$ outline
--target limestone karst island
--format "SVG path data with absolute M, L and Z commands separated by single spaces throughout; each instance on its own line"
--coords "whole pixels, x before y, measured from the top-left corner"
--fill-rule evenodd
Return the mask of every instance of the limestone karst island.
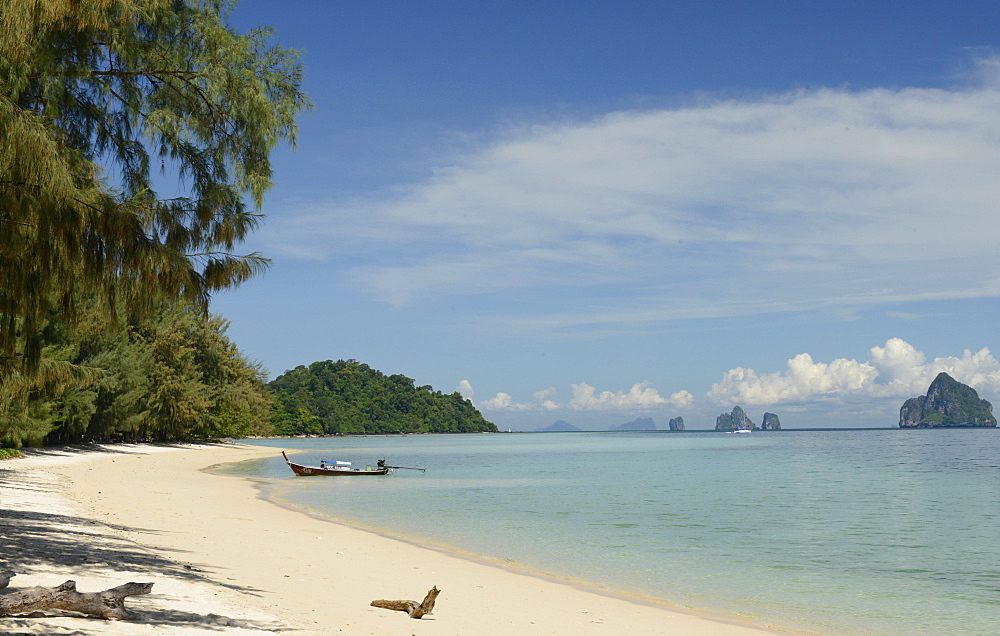
M 742 407 L 737 405 L 733 409 L 731 413 L 723 413 L 718 416 L 716 420 L 715 430 L 758 430 L 757 426 L 746 414 Z M 780 430 L 781 426 L 777 414 L 769 413 L 764 413 L 762 425 L 759 429 L 768 430 Z
M 935 379 L 929 387 L 926 395 L 908 399 L 900 409 L 899 428 L 934 428 L 997 427 L 997 421 L 992 412 L 992 406 L 990 402 L 979 397 L 975 389 L 959 382 L 943 371 Z

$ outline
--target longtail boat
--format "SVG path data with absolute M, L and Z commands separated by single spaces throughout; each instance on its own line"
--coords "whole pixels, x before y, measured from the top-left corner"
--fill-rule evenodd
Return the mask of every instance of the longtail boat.
M 385 475 L 391 471 L 393 467 L 385 466 L 384 461 L 380 459 L 378 467 L 368 467 L 364 469 L 351 468 L 349 462 L 331 462 L 321 461 L 320 466 L 308 466 L 291 462 L 283 450 L 282 455 L 290 468 L 297 476 L 313 476 L 317 475 L 336 476 Z

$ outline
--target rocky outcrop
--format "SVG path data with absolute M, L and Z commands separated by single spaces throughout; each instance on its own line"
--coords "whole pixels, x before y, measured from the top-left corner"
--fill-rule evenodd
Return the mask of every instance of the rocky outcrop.
M 761 426 L 761 430 L 781 430 L 780 420 L 776 414 L 765 412 L 763 416 L 763 420 Z
M 718 416 L 716 422 L 715 430 L 731 430 L 747 428 L 750 429 L 756 428 L 756 425 L 748 418 L 743 410 L 740 406 L 735 406 L 731 413 L 724 413 Z
M 683 417 L 679 416 L 669 420 L 669 430 L 674 431 L 681 431 L 685 430 Z
M 635 420 L 618 425 L 613 426 L 608 430 L 617 431 L 635 431 L 658 430 L 654 421 L 650 418 L 638 418 Z
M 997 427 L 997 421 L 992 412 L 992 405 L 987 400 L 979 398 L 978 393 L 971 387 L 954 380 L 948 373 L 941 372 L 929 387 L 926 395 L 906 400 L 900 410 L 899 428 L 970 427 Z
M 926 401 L 926 394 L 925 396 L 910 398 L 905 401 L 900 410 L 900 416 L 899 427 L 903 428 L 918 427 L 923 416 L 923 406 Z

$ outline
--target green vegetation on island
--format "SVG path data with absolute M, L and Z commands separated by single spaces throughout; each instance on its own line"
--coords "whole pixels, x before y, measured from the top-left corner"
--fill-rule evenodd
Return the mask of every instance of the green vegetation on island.
M 428 386 L 414 386 L 414 380 L 399 374 L 389 376 L 355 360 L 327 360 L 289 370 L 268 384 L 274 398 L 272 413 L 273 433 L 281 435 L 316 434 L 466 433 L 471 432 L 497 432 L 496 426 L 485 420 L 473 404 L 458 393 L 445 394 Z
M 926 395 L 908 399 L 900 409 L 899 428 L 974 427 L 997 427 L 997 421 L 993 415 L 991 403 L 979 397 L 975 389 L 959 382 L 943 371 L 935 379 L 929 387 Z

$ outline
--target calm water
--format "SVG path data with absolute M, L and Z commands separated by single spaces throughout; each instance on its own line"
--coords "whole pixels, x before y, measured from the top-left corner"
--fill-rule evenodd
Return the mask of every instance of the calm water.
M 994 634 L 1000 627 L 1000 430 L 940 430 L 768 431 L 739 436 L 708 432 L 522 434 L 338 438 L 258 441 L 254 443 L 301 449 L 294 459 L 310 464 L 333 457 L 364 466 L 384 456 L 395 465 L 427 467 L 427 473 L 405 470 L 380 478 L 293 478 L 280 456 L 227 467 L 228 472 L 265 479 L 270 493 L 284 503 L 313 509 L 341 520 L 427 543 L 442 545 L 606 589 L 655 597 L 705 610 L 738 615 L 757 624 L 845 634 Z

